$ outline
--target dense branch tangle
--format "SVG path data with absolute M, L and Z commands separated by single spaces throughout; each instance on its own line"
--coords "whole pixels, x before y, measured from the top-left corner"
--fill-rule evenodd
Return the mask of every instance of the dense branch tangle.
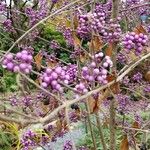
M 144 53 L 127 65 L 118 73 L 117 66 L 117 55 L 119 48 L 122 48 L 126 42 L 119 44 L 124 37 L 124 33 L 120 33 L 119 20 L 118 13 L 127 11 L 127 9 L 119 10 L 119 0 L 112 0 L 111 16 L 108 16 L 113 19 L 107 24 L 107 20 L 104 15 L 106 13 L 98 13 L 102 16 L 97 19 L 97 15 L 94 9 L 97 5 L 96 0 L 86 3 L 77 8 L 74 8 L 75 4 L 80 2 L 79 1 L 71 2 L 65 6 L 53 12 L 49 15 L 31 27 L 29 30 L 25 31 L 19 27 L 15 27 L 14 29 L 23 35 L 19 37 L 6 52 L 2 50 L 0 55 L 2 57 L 0 61 L 3 61 L 4 58 L 24 40 L 26 36 L 41 25 L 46 25 L 45 22 L 51 18 L 63 13 L 67 13 L 68 24 L 67 29 L 70 30 L 70 34 L 73 38 L 73 44 L 68 48 L 60 48 L 72 54 L 72 50 L 78 51 L 78 49 L 85 53 L 87 55 L 88 59 L 82 62 L 81 58 L 82 54 L 78 54 L 81 55 L 77 57 L 76 56 L 77 60 L 73 60 L 77 65 L 77 77 L 76 81 L 68 85 L 68 79 L 65 83 L 59 80 L 56 74 L 52 74 L 56 77 L 55 80 L 58 79 L 58 83 L 68 91 L 75 93 L 80 97 L 74 99 L 69 97 L 67 101 L 63 95 L 66 91 L 61 95 L 59 90 L 55 92 L 56 89 L 52 87 L 51 83 L 46 83 L 43 78 L 44 74 L 49 68 L 42 65 L 40 67 L 39 72 L 32 69 L 30 73 L 34 74 L 41 78 L 40 85 L 30 78 L 28 74 L 20 69 L 17 73 L 26 80 L 44 93 L 52 97 L 58 103 L 54 110 L 49 110 L 41 117 L 33 117 L 32 115 L 28 115 L 24 112 L 17 111 L 2 102 L 0 104 L 3 107 L 14 114 L 16 114 L 23 117 L 21 119 L 17 119 L 12 115 L 7 113 L 6 116 L 9 115 L 9 117 L 5 117 L 5 113 L 0 115 L 0 120 L 8 122 L 12 122 L 23 125 L 23 127 L 28 126 L 28 127 L 32 126 L 31 124 L 35 125 L 40 124 L 43 128 L 47 125 L 54 120 L 59 118 L 59 113 L 65 110 L 65 117 L 64 119 L 67 123 L 67 127 L 70 133 L 69 108 L 71 105 L 82 101 L 82 102 L 94 97 L 93 95 L 101 93 L 105 90 L 110 91 L 109 95 L 99 97 L 98 101 L 103 102 L 103 100 L 108 98 L 111 94 L 113 98 L 110 104 L 110 120 L 109 124 L 110 128 L 110 150 L 116 150 L 115 137 L 115 98 L 118 93 L 114 93 L 112 88 L 116 83 L 120 83 L 124 77 L 134 70 L 134 68 L 150 57 L 150 53 Z M 130 51 L 133 45 L 132 49 L 136 48 L 136 43 L 143 46 L 142 48 L 145 48 L 146 39 L 146 35 L 140 33 L 136 34 L 131 32 L 129 36 L 136 35 L 134 40 L 133 36 L 130 42 L 126 44 L 132 44 L 127 47 Z M 88 116 L 88 121 L 91 133 L 92 140 L 94 149 L 97 149 L 97 146 L 93 129 L 93 125 L 90 119 L 91 116 L 88 101 L 85 105 Z M 100 142 L 102 143 L 104 150 L 106 150 L 108 145 L 106 144 L 102 130 L 99 115 L 98 115 L 100 110 L 98 108 L 98 112 L 94 112 L 96 116 L 97 126 L 99 130 L 99 134 L 101 138 Z M 88 29 L 90 23 L 89 36 L 86 40 L 84 37 L 80 37 L 80 31 L 78 34 L 79 28 L 81 24 L 81 27 L 84 23 L 83 30 Z M 99 80 L 102 76 L 96 76 L 103 68 L 103 77 L 106 78 L 107 75 L 111 77 L 116 76 L 110 81 L 104 80 L 105 82 L 99 84 Z M 95 71 L 95 73 L 90 80 L 85 78 L 83 72 L 83 68 L 84 71 L 89 69 L 90 74 Z M 87 5 L 91 7 L 91 11 L 85 14 L 80 9 Z M 70 64 L 64 61 L 57 58 L 58 64 L 63 63 L 59 66 L 69 66 Z M 82 92 L 83 89 L 77 90 L 79 86 L 83 87 L 83 84 L 77 84 L 82 83 L 82 79 L 85 84 L 87 81 L 88 85 L 86 83 L 87 88 Z M 103 24 L 98 23 L 98 28 L 92 26 L 99 18 Z M 131 7 L 130 9 L 138 8 L 143 6 L 147 6 L 149 4 L 144 4 Z M 37 36 L 38 39 L 43 41 L 49 44 L 49 41 L 39 36 Z M 26 98 L 26 94 L 20 85 L 20 90 L 22 95 Z M 77 10 L 79 14 L 79 18 L 75 18 L 74 13 Z M 118 31 L 121 36 L 117 37 L 118 34 L 115 30 L 114 26 L 118 28 L 119 27 Z M 101 58 L 101 62 L 97 63 L 97 57 L 99 54 Z M 105 56 L 103 52 L 98 52 L 101 50 L 105 50 L 106 47 L 106 55 L 110 56 Z M 103 35 L 107 35 L 110 31 L 110 35 L 109 40 Z M 140 35 L 143 39 L 143 42 L 141 39 L 137 42 L 137 40 Z M 15 58 L 14 62 L 18 60 L 15 57 L 19 53 L 13 54 Z M 89 64 L 88 61 L 95 61 L 96 63 Z M 75 150 L 76 148 L 72 138 L 73 148 Z M 85 47 L 83 46 L 87 39 L 88 43 Z M 92 65 L 96 68 L 95 70 L 90 68 Z M 110 49 L 112 54 L 107 54 Z M 68 18 L 68 12 L 72 14 Z M 101 32 L 103 28 L 107 32 Z M 31 62 L 35 65 L 37 65 L 36 62 Z M 146 100 L 145 96 L 140 96 Z M 107 60 L 108 63 L 102 63 Z M 113 60 L 113 66 L 110 65 Z M 50 69 L 54 71 L 55 67 Z M 124 127 L 131 130 L 134 128 L 128 128 Z M 69 9 L 73 6 L 73 10 Z M 142 32 L 146 32 L 144 28 Z M 112 35 L 116 36 L 116 40 Z M 50 88 L 46 88 L 48 84 Z M 38 3 L 34 5 L 37 7 Z M 111 25 L 113 29 L 109 28 Z M 44 72 L 43 74 L 43 70 L 47 70 Z M 116 24 L 113 22 L 117 21 Z M 25 2 L 23 5 L 27 4 Z M 127 35 L 128 40 L 129 35 Z M 61 70 L 56 70 L 59 72 Z M 95 82 L 90 82 L 93 80 Z M 47 84 L 42 84 L 43 82 Z M 142 130 L 145 132 L 147 130 Z M 110 12 L 107 13 L 110 15 Z M 102 11 L 100 7 L 100 11 Z M 66 37 L 66 41 L 68 40 Z M 87 65 L 83 67 L 83 65 Z

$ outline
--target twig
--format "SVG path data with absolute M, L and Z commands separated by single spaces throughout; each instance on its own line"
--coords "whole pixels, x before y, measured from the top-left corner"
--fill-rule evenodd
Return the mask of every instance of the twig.
M 142 132 L 149 133 L 150 133 L 150 131 L 149 130 L 145 130 L 136 128 L 124 127 L 120 126 L 116 126 L 116 127 L 129 130 L 133 130 Z
M 100 138 L 103 148 L 103 150 L 107 150 L 107 149 L 104 137 L 102 130 L 102 127 L 99 116 L 99 115 L 98 111 L 96 114 L 97 126 L 97 127 L 99 131 Z
M 87 99 L 85 104 L 87 112 L 88 112 L 87 115 L 87 119 L 88 123 L 91 136 L 94 148 L 94 150 L 96 150 L 97 149 L 96 140 L 95 138 L 93 129 L 92 124 L 90 119 L 90 115 L 88 114 L 90 114 L 90 110 L 88 102 L 88 99 Z
M 66 107 L 65 110 L 65 115 L 67 123 L 67 126 L 70 133 L 70 122 L 69 118 L 68 107 Z M 73 139 L 71 135 L 71 132 L 70 134 L 71 138 L 70 136 L 73 148 L 73 150 L 76 150 L 76 147 Z
M 55 98 L 57 100 L 61 102 L 62 103 L 64 102 L 62 101 L 55 95 L 51 93 L 47 90 L 42 87 L 36 83 L 34 81 L 24 74 L 20 72 L 21 75 L 25 78 L 31 83 L 37 87 L 37 88 L 41 89 L 41 90 Z
M 8 50 L 4 56 L 0 59 L 0 63 L 3 59 L 5 55 L 6 56 L 19 42 L 27 35 L 42 23 L 44 22 L 55 15 L 68 8 L 69 7 L 70 7 L 76 3 L 80 1 L 81 0 L 77 0 L 71 3 L 56 11 L 43 19 L 36 24 L 24 33 L 21 37 L 17 39 L 14 43 Z
M 62 105 L 61 105 L 52 112 L 47 116 L 43 118 L 40 119 L 41 124 L 42 123 L 46 122 L 52 118 L 62 109 L 73 104 L 82 100 L 85 99 L 91 95 L 107 88 L 114 84 L 115 82 L 119 82 L 120 81 L 133 69 L 141 62 L 149 57 L 150 57 L 150 53 L 147 54 L 141 58 L 129 67 L 128 68 L 128 69 L 119 76 L 118 75 L 117 79 L 110 82 L 106 85 L 104 85 L 96 89 L 91 91 L 84 95 L 83 95 L 80 97 L 79 98 L 68 101 L 67 101 Z

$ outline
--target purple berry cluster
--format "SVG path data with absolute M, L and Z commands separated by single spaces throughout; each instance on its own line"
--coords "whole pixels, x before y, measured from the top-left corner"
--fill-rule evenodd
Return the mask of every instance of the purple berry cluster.
M 64 145 L 63 146 L 63 150 L 72 150 L 73 149 L 72 142 L 70 141 L 65 141 Z
M 14 30 L 13 26 L 12 25 L 12 21 L 10 19 L 6 19 L 3 23 L 4 28 L 6 31 L 13 32 Z
M 70 28 L 64 28 L 63 33 L 63 35 L 66 40 L 68 46 L 73 46 L 74 44 L 72 33 L 72 32 Z
M 0 13 L 5 11 L 6 7 L 6 4 L 0 1 Z
M 76 77 L 77 67 L 73 65 L 68 65 L 70 66 L 63 66 L 65 67 L 57 66 L 55 68 L 51 69 L 52 68 L 47 68 L 46 70 L 41 77 L 42 81 L 42 84 L 41 84 L 43 88 L 51 87 L 52 90 L 60 92 L 63 92 L 63 88 L 61 84 L 62 82 L 62 84 L 66 84 L 66 85 L 72 82 L 73 82 Z
M 142 80 L 143 76 L 140 72 L 137 72 L 137 73 L 133 75 L 132 79 L 134 80 L 132 81 L 140 82 Z
M 124 64 L 126 64 L 127 60 L 127 58 L 123 53 L 119 52 L 117 55 L 117 61 L 118 59 L 119 63 Z
M 22 72 L 26 74 L 29 74 L 30 73 L 32 69 L 32 64 L 31 66 L 33 59 L 33 58 L 31 54 L 27 51 L 26 50 L 22 50 L 21 52 L 16 53 L 16 55 L 14 55 L 10 53 L 6 55 L 2 63 L 4 68 L 8 69 L 9 71 L 16 72 Z
M 78 35 L 82 38 L 90 38 L 92 31 L 101 35 L 103 39 L 110 42 L 117 41 L 119 40 L 122 32 L 121 27 L 119 23 L 119 22 L 121 18 L 119 16 L 115 22 L 112 19 L 108 20 L 107 15 L 107 11 L 103 10 L 103 7 L 100 5 L 96 5 L 96 6 L 93 13 L 86 13 L 82 15 L 79 16 L 79 25 L 77 29 L 77 31 Z
M 21 150 L 26 150 L 30 148 L 31 147 L 32 147 L 36 146 L 36 142 L 35 141 L 36 135 L 33 131 L 29 130 L 28 131 L 24 133 L 21 139 L 21 143 L 23 147 L 23 149 Z
M 82 75 L 83 79 L 84 79 L 88 82 L 93 82 L 98 81 L 98 83 L 102 84 L 106 84 L 107 82 L 107 78 L 106 80 L 107 76 L 109 67 L 110 69 L 113 65 L 113 64 L 109 56 L 104 56 L 104 53 L 102 52 L 98 52 L 100 53 L 95 54 L 95 56 L 93 56 L 93 58 L 91 62 L 88 66 L 84 66 L 82 69 Z
M 37 22 L 45 17 L 46 17 L 46 16 L 48 12 L 47 2 L 46 4 L 47 1 L 45 0 L 40 1 L 42 0 L 40 0 L 38 6 L 39 4 L 39 8 L 40 9 L 36 10 L 31 7 L 27 7 L 25 10 L 26 15 L 29 17 L 29 22 L 30 26 L 32 26 L 37 23 Z
M 50 0 L 53 2 L 51 3 L 55 3 L 54 4 L 58 2 L 58 0 Z
M 32 98 L 28 96 L 24 97 L 22 100 L 23 106 L 26 106 L 27 107 L 31 105 L 32 103 Z
M 118 105 L 118 109 L 117 107 L 118 112 L 122 112 L 125 113 L 129 112 L 129 110 L 127 106 L 128 105 L 130 101 L 130 97 L 126 95 L 120 94 L 118 94 L 117 97 Z
M 73 83 L 76 79 L 77 75 L 77 65 L 71 64 L 70 64 L 65 67 L 64 68 L 66 72 L 66 75 L 69 75 L 70 79 L 69 78 L 69 83 Z
M 127 5 L 138 4 L 139 2 L 139 0 L 128 0 L 126 1 Z
M 85 13 L 85 15 L 80 15 L 79 18 L 79 24 L 77 28 L 77 32 L 80 37 L 83 38 L 88 38 L 90 35 L 90 29 L 89 24 L 88 17 Z
M 18 106 L 18 100 L 16 96 L 12 96 L 14 97 L 10 97 L 9 101 L 10 100 L 11 107 L 12 106 Z
M 105 39 L 105 40 L 110 42 L 119 41 L 120 38 L 122 33 L 121 27 L 118 21 L 122 18 L 118 17 L 116 22 L 115 22 L 111 19 L 110 18 L 110 23 L 108 23 L 108 27 L 109 26 L 107 30 L 103 29 L 102 31 L 101 29 L 101 33 L 103 34 L 103 39 Z
M 122 42 L 124 47 L 128 54 L 131 50 L 135 50 L 135 54 L 138 55 L 140 55 L 141 54 L 144 47 L 148 41 L 148 39 L 147 35 L 142 34 L 144 33 L 137 34 L 134 32 L 128 32 L 130 33 L 126 34 L 123 40 L 123 42 Z
M 99 31 L 100 32 L 103 28 L 103 27 L 105 24 L 105 13 L 103 12 L 96 12 L 98 13 L 94 12 L 96 13 L 91 14 L 90 13 L 89 20 L 91 23 L 91 28 L 95 31 Z
M 108 71 L 113 65 L 113 63 L 110 58 L 109 56 L 104 56 L 104 53 L 102 52 L 100 52 L 96 54 L 92 57 L 92 61 L 86 66 L 82 67 L 81 75 L 82 81 L 81 81 L 75 86 L 75 90 L 78 94 L 81 93 L 79 94 L 83 94 L 87 92 L 88 92 L 88 88 L 89 86 L 94 84 L 95 86 L 95 83 L 100 84 L 106 84 L 108 83 L 107 79 Z

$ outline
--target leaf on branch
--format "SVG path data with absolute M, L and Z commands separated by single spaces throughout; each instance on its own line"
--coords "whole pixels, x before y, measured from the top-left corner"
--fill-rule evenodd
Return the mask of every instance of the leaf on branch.
M 98 101 L 98 106 L 100 106 L 103 101 L 107 99 L 107 97 L 111 96 L 110 95 L 110 93 L 109 89 L 106 89 L 103 93 L 99 94 Z
M 127 138 L 127 134 L 126 137 L 125 135 L 121 142 L 120 146 L 120 150 L 129 150 L 129 143 Z
M 47 67 L 54 68 L 56 65 L 57 67 L 58 62 L 55 60 L 48 60 L 47 63 Z
M 75 32 L 72 33 L 73 37 L 74 43 L 75 48 L 77 48 L 81 46 L 81 42 L 79 38 L 77 36 Z
M 62 129 L 62 122 L 59 118 L 56 122 L 57 131 L 61 131 Z
M 114 94 L 116 94 L 120 92 L 120 83 L 119 82 L 115 82 L 114 84 L 110 86 L 110 88 Z M 113 73 L 112 75 L 108 75 L 107 80 L 109 82 L 110 82 L 116 79 L 116 75 Z
M 41 108 L 44 114 L 45 113 L 46 114 L 49 110 L 49 109 L 48 105 L 43 105 L 45 104 L 41 103 Z
M 96 100 L 91 96 L 88 98 L 88 106 L 91 114 L 92 113 L 97 112 L 99 108 L 97 104 L 98 101 Z
M 88 58 L 87 54 L 83 53 L 81 54 L 80 55 L 80 61 L 83 63 L 87 61 L 89 57 Z
M 66 27 L 71 28 L 71 21 L 67 19 L 65 19 L 65 23 Z
M 60 1 L 55 4 L 56 8 L 58 8 L 62 7 L 63 3 L 63 0 L 58 0 Z
M 132 128 L 136 128 L 139 129 L 140 128 L 139 123 L 135 121 L 132 125 Z
M 77 29 L 79 21 L 78 22 L 78 18 L 76 14 L 73 19 L 74 28 Z
M 106 48 L 105 53 L 106 55 L 111 57 L 112 56 L 113 48 L 113 43 L 109 43 L 108 47 Z
M 149 71 L 144 75 L 146 76 L 144 76 L 146 81 L 150 82 L 150 71 Z
M 34 57 L 37 68 L 39 71 L 41 68 L 42 60 L 43 56 L 40 51 L 35 57 Z
M 108 97 L 110 93 L 108 89 L 107 88 L 104 92 L 98 95 L 97 99 L 94 99 L 93 96 L 90 96 L 88 99 L 88 103 L 90 111 L 90 113 L 94 113 L 98 111 L 102 102 Z
M 43 81 L 39 78 L 38 77 L 35 81 L 36 84 L 40 85 L 42 82 Z
M 134 121 L 132 125 L 132 128 L 140 129 L 140 126 L 138 122 L 136 121 Z M 134 133 L 137 133 L 137 131 L 134 131 Z
M 138 25 L 134 30 L 135 33 L 137 34 L 144 33 L 142 34 L 147 34 L 147 32 L 142 25 Z
M 103 43 L 102 39 L 98 36 L 93 36 L 93 39 L 92 37 L 91 41 L 89 45 L 90 49 L 95 51 L 97 51 L 95 52 L 100 51 L 101 47 L 102 49 Z

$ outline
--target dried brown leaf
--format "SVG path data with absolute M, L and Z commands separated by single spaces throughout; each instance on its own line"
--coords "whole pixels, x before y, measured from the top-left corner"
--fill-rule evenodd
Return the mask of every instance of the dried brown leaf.
M 109 43 L 108 47 L 106 49 L 105 54 L 108 56 L 112 56 L 113 48 L 113 44 L 111 43 Z
M 147 34 L 147 32 L 141 24 L 137 26 L 134 30 L 135 33 L 137 34 L 144 33 L 142 34 Z
M 42 60 L 43 56 L 40 51 L 35 57 L 34 57 L 37 68 L 39 71 L 41 68 Z
M 93 37 L 89 45 L 91 50 L 98 51 L 100 51 L 101 47 L 102 49 L 103 43 L 102 39 L 98 36 L 93 36 Z
M 124 136 L 123 140 L 121 142 L 120 146 L 120 150 L 129 150 L 129 143 L 127 137 L 128 136 Z

